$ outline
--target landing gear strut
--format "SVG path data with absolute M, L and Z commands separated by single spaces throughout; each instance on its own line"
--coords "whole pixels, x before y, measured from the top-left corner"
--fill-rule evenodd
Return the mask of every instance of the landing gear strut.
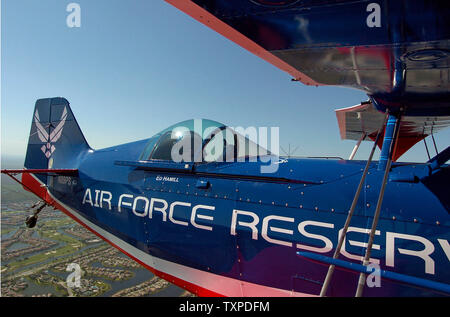
M 40 206 L 32 213 L 34 214 L 26 217 L 25 223 L 28 228 L 34 228 L 37 222 L 39 212 L 46 206 L 47 206 L 46 202 L 42 201 Z M 36 204 L 31 207 L 33 208 L 38 204 Z

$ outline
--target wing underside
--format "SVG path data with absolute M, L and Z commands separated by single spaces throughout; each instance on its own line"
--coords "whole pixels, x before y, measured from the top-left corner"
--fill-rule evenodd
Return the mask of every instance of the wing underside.
M 411 115 L 420 112 L 436 115 L 450 115 L 450 21 L 448 17 L 450 10 L 447 1 L 403 1 L 389 0 L 378 3 L 360 0 L 342 0 L 338 1 L 318 0 L 165 0 L 170 4 L 247 50 L 289 74 L 293 80 L 309 85 L 332 85 L 356 88 L 364 91 L 376 101 L 375 106 L 381 110 L 403 107 Z
M 383 123 L 385 117 L 384 113 L 378 111 L 371 102 L 366 102 L 351 107 L 339 109 L 335 111 L 339 127 L 341 139 L 354 140 L 358 140 L 368 138 L 372 140 L 376 139 L 377 132 Z M 450 116 L 403 116 L 401 120 L 397 146 L 393 158 L 394 162 L 402 155 L 418 142 L 430 135 L 434 134 L 447 127 L 450 126 Z M 378 145 L 381 149 L 381 139 Z

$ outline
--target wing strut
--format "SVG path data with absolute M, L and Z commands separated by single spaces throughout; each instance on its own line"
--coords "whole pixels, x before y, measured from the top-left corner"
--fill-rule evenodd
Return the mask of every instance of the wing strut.
M 353 149 L 350 156 L 348 160 L 353 160 L 354 157 L 357 151 L 358 150 L 361 143 L 366 137 L 367 135 L 367 133 L 363 132 L 365 133 L 362 133 L 360 138 Z
M 370 268 L 370 267 L 355 263 L 337 259 L 333 259 L 316 253 L 304 251 L 298 251 L 297 254 L 298 255 L 312 261 L 322 263 L 334 265 L 354 272 L 362 272 L 369 274 L 376 272 L 377 270 L 381 277 L 386 279 L 395 281 L 418 288 L 430 290 L 448 296 L 450 293 L 450 285 L 448 284 L 438 282 L 397 273 L 385 270 Z
M 350 224 L 350 222 L 354 212 L 366 177 L 379 139 L 384 129 L 385 124 L 388 116 L 386 115 L 384 120 L 381 126 L 379 127 L 377 135 L 371 151 L 360 181 L 351 206 L 341 235 L 337 246 L 332 259 L 338 259 L 344 240 Z M 326 295 L 335 267 L 332 263 L 329 268 L 320 293 L 320 296 L 323 297 Z
M 385 130 L 383 141 L 383 145 L 378 166 L 378 170 L 384 170 L 384 175 L 370 232 L 369 239 L 365 255 L 362 266 L 367 267 L 370 263 L 370 256 L 376 229 L 384 196 L 385 189 L 391 167 L 392 159 L 396 148 L 399 131 L 401 116 L 387 113 L 382 125 L 378 130 L 377 136 L 373 146 L 355 195 L 341 235 L 337 247 L 333 256 L 333 259 L 337 259 L 339 256 L 341 248 L 347 232 L 362 189 L 374 152 L 383 129 Z M 323 285 L 320 294 L 321 297 L 325 296 L 334 271 L 335 265 L 331 264 L 329 268 Z M 361 271 L 355 296 L 360 298 L 362 295 L 366 280 L 366 274 Z M 386 123 L 386 129 L 384 127 Z
M 382 150 L 379 161 L 378 170 L 382 170 L 384 167 L 384 175 L 375 212 L 369 237 L 368 244 L 363 262 L 364 267 L 370 264 L 370 256 L 373 244 L 376 229 L 379 218 L 385 190 L 389 174 L 391 168 L 392 160 L 396 148 L 401 118 L 401 114 L 395 115 L 390 113 L 386 127 Z M 366 281 L 366 274 L 361 271 L 358 283 L 358 287 L 355 296 L 357 297 L 361 297 L 363 292 Z

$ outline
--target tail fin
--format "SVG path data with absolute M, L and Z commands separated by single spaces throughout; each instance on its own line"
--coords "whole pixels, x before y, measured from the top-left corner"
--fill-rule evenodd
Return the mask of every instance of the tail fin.
M 40 99 L 36 101 L 24 166 L 29 169 L 68 168 L 77 168 L 77 163 L 81 155 L 85 154 L 90 148 L 83 135 L 70 108 L 69 103 L 65 98 L 52 98 Z

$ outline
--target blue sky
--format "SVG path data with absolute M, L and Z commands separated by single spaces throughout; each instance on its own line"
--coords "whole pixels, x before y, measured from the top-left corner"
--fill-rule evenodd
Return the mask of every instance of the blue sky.
M 67 98 L 89 144 L 96 149 L 146 138 L 175 123 L 192 118 L 209 118 L 233 126 L 280 127 L 280 145 L 285 149 L 290 145 L 299 149 L 294 154 L 305 156 L 321 156 L 326 155 L 348 157 L 355 142 L 341 140 L 334 110 L 338 108 L 352 106 L 368 98 L 364 93 L 352 89 L 336 87 L 311 87 L 290 81 L 290 76 L 199 23 L 162 0 L 80 0 L 76 1 L 54 0 L 3 0 L 2 5 L 1 38 L 1 143 L 2 155 L 24 156 L 35 101 L 40 98 L 60 96 Z M 81 28 L 69 28 L 66 24 L 66 7 L 72 1 L 81 6 Z M 426 161 L 426 154 L 422 141 L 400 159 L 407 161 Z M 441 150 L 449 144 L 450 134 L 448 130 L 436 135 L 437 146 Z M 371 144 L 365 141 L 355 159 L 367 159 Z

